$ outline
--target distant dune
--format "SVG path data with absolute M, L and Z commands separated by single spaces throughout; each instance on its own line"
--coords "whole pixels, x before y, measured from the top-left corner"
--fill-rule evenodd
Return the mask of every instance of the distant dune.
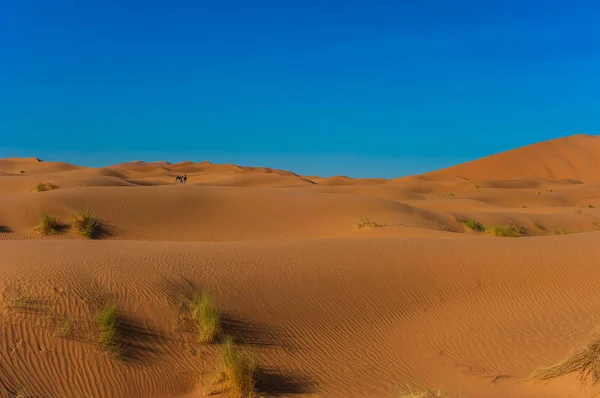
M 426 174 L 394 179 L 303 176 L 284 170 L 202 162 L 132 161 L 99 169 L 36 159 L 0 158 L 0 397 L 143 397 L 180 398 L 229 396 L 228 385 L 217 374 L 221 362 L 218 344 L 200 342 L 197 323 L 190 321 L 194 293 L 209 292 L 221 313 L 221 331 L 249 350 L 260 365 L 256 387 L 263 396 L 298 397 L 397 397 L 408 385 L 415 392 L 439 388 L 451 397 L 519 398 L 586 397 L 600 393 L 600 388 L 582 385 L 573 373 L 543 384 L 527 379 L 535 369 L 560 362 L 600 324 L 600 274 L 595 271 L 600 253 L 600 138 L 580 135 L 536 144 Z M 118 315 L 113 343 L 107 346 L 97 313 L 111 304 Z M 179 184 L 174 177 L 187 173 L 187 184 Z
M 600 182 L 600 156 L 600 136 L 580 135 L 566 137 L 534 144 L 433 172 L 425 175 L 425 177 L 442 176 L 459 176 L 473 180 L 512 180 L 538 178 L 552 180 L 575 180 L 589 183 L 594 182 Z

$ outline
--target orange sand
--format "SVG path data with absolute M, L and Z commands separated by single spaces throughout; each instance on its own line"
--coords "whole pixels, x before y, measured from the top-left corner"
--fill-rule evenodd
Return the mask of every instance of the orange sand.
M 533 145 L 428 174 L 391 180 L 307 177 L 281 170 L 200 163 L 134 162 L 96 169 L 30 159 L 0 159 L 0 302 L 2 306 L 0 334 L 0 397 L 13 397 L 26 391 L 33 397 L 205 397 L 218 362 L 218 346 L 199 344 L 192 332 L 173 328 L 180 296 L 202 288 L 210 291 L 224 315 L 226 331 L 253 350 L 264 372 L 260 385 L 266 396 L 333 397 L 397 397 L 404 385 L 441 389 L 455 397 L 590 397 L 600 389 L 581 386 L 574 375 L 541 384 L 525 380 L 534 369 L 557 362 L 600 325 L 600 274 L 595 269 L 600 252 L 600 138 L 579 135 Z M 126 318 L 127 336 L 131 344 L 123 361 L 113 359 L 95 344 L 93 320 L 98 303 L 112 301 Z M 75 210 L 92 210 L 106 231 L 100 240 L 86 240 L 70 228 L 43 238 L 35 229 L 41 213 L 53 213 L 66 225 Z M 525 230 L 522 238 L 500 238 L 467 229 L 457 218 L 474 218 L 487 227 L 519 224 Z M 73 320 L 72 336 L 58 338 L 54 333 L 67 317 Z M 52 182 L 60 188 L 42 193 L 33 190 L 38 182 Z M 383 227 L 356 228 L 360 217 L 367 217 Z M 188 184 L 175 183 L 175 176 L 187 172 Z

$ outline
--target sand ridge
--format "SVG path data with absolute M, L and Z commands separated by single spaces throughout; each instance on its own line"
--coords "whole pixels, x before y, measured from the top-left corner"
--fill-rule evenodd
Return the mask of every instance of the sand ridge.
M 2 309 L 0 332 L 0 396 L 71 397 L 204 397 L 213 385 L 220 347 L 199 343 L 193 333 L 177 324 L 182 297 L 203 289 L 210 291 L 223 315 L 225 330 L 254 352 L 262 370 L 259 386 L 266 396 L 397 397 L 403 385 L 441 389 L 456 397 L 590 397 L 600 389 L 582 386 L 573 375 L 542 384 L 526 380 L 534 369 L 560 361 L 600 323 L 598 281 L 595 263 L 600 254 L 600 183 L 590 169 L 600 154 L 597 137 L 575 136 L 522 148 L 433 173 L 390 180 L 306 176 L 270 168 L 186 162 L 178 163 L 133 161 L 103 168 L 89 168 L 36 159 L 0 159 L 0 301 Z M 97 346 L 93 315 L 104 302 L 115 303 L 122 317 L 127 343 L 127 357 L 119 362 Z M 73 226 L 73 214 L 85 210 L 99 220 L 103 234 L 89 241 Z M 55 234 L 43 237 L 36 228 L 43 213 L 53 214 L 61 224 Z M 175 175 L 188 175 L 187 185 L 175 182 Z M 53 188 L 38 192 L 40 182 Z M 69 336 L 60 333 L 70 321 Z M 519 238 L 492 236 L 515 233 Z M 212 396 L 227 396 L 226 390 Z

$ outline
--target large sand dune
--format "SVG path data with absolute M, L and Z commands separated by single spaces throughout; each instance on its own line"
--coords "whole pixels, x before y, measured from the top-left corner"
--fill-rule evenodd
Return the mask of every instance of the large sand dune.
M 214 389 L 214 374 L 218 364 L 218 345 L 199 343 L 193 332 L 176 325 L 181 297 L 202 290 L 210 291 L 223 315 L 223 329 L 256 354 L 262 372 L 258 387 L 266 396 L 397 397 L 406 384 L 417 389 L 439 388 L 456 397 L 590 397 L 600 389 L 583 385 L 573 374 L 542 384 L 527 379 L 534 369 L 560 361 L 600 324 L 600 276 L 595 267 L 600 254 L 599 137 L 575 136 L 526 147 L 429 174 L 392 180 L 308 177 L 281 170 L 204 163 L 130 162 L 104 168 L 88 168 L 34 159 L 0 159 L 0 281 L 2 312 L 0 331 L 0 397 L 174 397 L 227 396 L 227 392 Z M 94 312 L 105 302 L 115 303 L 121 316 L 126 357 L 118 361 L 98 347 L 94 326 Z M 70 224 L 74 212 L 91 211 L 101 224 L 102 233 L 97 240 L 85 240 Z M 36 230 L 41 214 L 50 212 L 64 225 L 53 235 L 43 236 Z M 175 175 L 188 174 L 188 184 L 175 183 Z M 54 184 L 48 191 L 37 192 L 37 183 Z M 518 238 L 492 236 L 514 233 Z M 69 333 L 61 332 L 69 321 Z

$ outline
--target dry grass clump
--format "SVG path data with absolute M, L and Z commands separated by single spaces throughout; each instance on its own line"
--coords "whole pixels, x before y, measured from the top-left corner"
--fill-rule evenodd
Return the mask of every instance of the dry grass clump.
M 41 215 L 38 227 L 39 232 L 43 235 L 49 235 L 57 233 L 60 226 L 60 223 L 56 217 L 50 214 L 45 213 Z
M 449 396 L 440 390 L 434 389 L 430 389 L 422 391 L 415 391 L 409 388 L 399 394 L 397 398 L 446 398 Z
M 569 233 L 563 229 L 553 229 L 552 232 L 553 235 L 565 235 Z
M 105 305 L 96 313 L 95 322 L 99 332 L 98 343 L 101 348 L 109 352 L 118 358 L 122 358 L 121 345 L 121 339 L 119 325 L 119 317 L 116 306 L 112 305 Z
M 255 388 L 257 369 L 257 364 L 251 353 L 245 349 L 238 347 L 234 342 L 233 337 L 227 336 L 221 347 L 221 362 L 220 375 L 229 388 L 232 395 L 238 397 L 255 397 Z
M 50 182 L 48 183 L 39 182 L 36 186 L 35 189 L 37 192 L 41 192 L 54 190 L 59 188 L 60 187 Z
M 77 211 L 73 216 L 73 225 L 81 235 L 90 239 L 94 239 L 98 235 L 100 223 L 90 212 L 82 211 Z
M 190 318 L 197 329 L 198 337 L 200 343 L 210 343 L 215 341 L 221 333 L 221 323 L 220 314 L 209 295 L 205 291 L 204 293 L 194 296 L 188 306 L 188 313 Z
M 474 231 L 481 232 L 485 232 L 486 230 L 485 226 L 477 221 L 476 219 L 472 218 L 458 218 L 457 221 L 462 224 L 466 226 L 468 228 Z
M 593 385 L 600 384 L 600 336 L 597 336 L 592 342 L 582 348 L 572 351 L 567 358 L 552 366 L 540 368 L 533 373 L 529 378 L 541 381 L 546 381 L 569 374 L 576 373 L 583 384 L 591 380 Z
M 511 223 L 506 227 L 502 227 L 494 226 L 486 230 L 490 235 L 498 237 L 518 237 L 524 234 L 524 229 L 521 225 Z
M 371 228 L 375 228 L 382 227 L 384 226 L 367 217 L 361 217 L 356 225 L 354 226 L 359 229 L 367 227 Z
M 53 336 L 56 337 L 66 337 L 71 333 L 73 325 L 73 318 L 69 317 L 67 317 L 62 321 L 54 331 Z

